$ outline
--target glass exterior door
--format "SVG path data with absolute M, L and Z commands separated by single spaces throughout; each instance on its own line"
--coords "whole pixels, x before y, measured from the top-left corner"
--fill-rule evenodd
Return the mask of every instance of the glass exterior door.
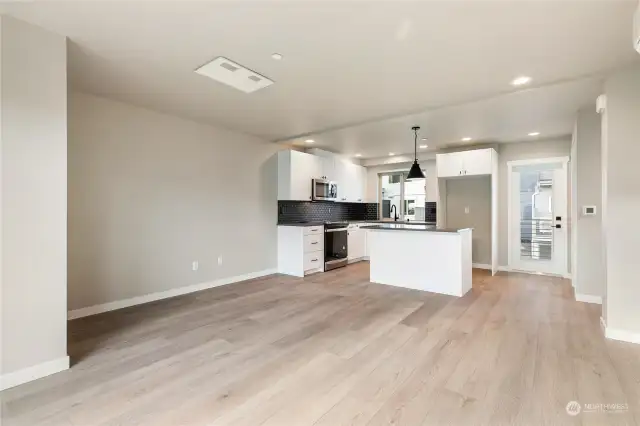
M 560 164 L 542 164 L 538 165 L 513 168 L 510 178 L 511 190 L 510 199 L 511 255 L 510 266 L 514 269 L 533 272 L 549 273 L 561 275 L 567 273 L 567 232 L 566 228 L 567 202 L 567 182 L 566 169 Z

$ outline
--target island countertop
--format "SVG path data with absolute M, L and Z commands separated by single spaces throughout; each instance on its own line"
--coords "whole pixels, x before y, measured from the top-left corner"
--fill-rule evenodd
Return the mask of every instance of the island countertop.
M 451 233 L 457 233 L 460 231 L 469 230 L 472 228 L 439 228 L 433 225 L 411 224 L 402 223 L 404 224 L 389 223 L 380 223 L 380 224 L 361 226 L 360 229 L 377 230 L 402 231 L 417 231 L 428 232 Z

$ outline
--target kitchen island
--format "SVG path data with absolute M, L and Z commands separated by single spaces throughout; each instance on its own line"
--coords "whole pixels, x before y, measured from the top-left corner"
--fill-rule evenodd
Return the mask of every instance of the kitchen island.
M 409 288 L 455 296 L 464 296 L 472 287 L 472 229 L 442 229 L 432 225 L 404 224 L 386 223 L 360 227 L 368 230 L 368 247 L 370 262 L 370 282 Z

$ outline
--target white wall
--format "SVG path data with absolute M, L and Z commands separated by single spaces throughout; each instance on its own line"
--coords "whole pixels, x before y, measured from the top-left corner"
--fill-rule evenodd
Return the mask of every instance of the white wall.
M 255 138 L 121 103 L 80 93 L 71 93 L 69 113 L 69 304 L 71 310 L 117 301 L 225 278 L 276 268 L 277 164 L 274 154 L 282 147 Z M 191 271 L 192 261 L 199 261 L 199 271 Z M 222 255 L 223 263 L 218 267 L 217 257 Z
M 5 387 L 68 367 L 66 347 L 67 308 L 66 277 L 67 130 L 66 39 L 15 19 L 1 16 L 1 94 L 0 98 L 1 112 L 0 154 L 1 170 L 1 224 L 2 228 L 1 249 L 2 258 L 1 281 L 2 377 Z M 31 370 L 33 366 L 40 366 L 39 371 Z
M 490 265 L 492 261 L 491 240 L 491 177 L 487 176 L 459 179 L 446 179 L 446 227 L 451 228 L 473 228 L 472 237 L 472 262 L 481 264 Z M 467 207 L 470 213 L 465 213 Z
M 640 232 L 637 228 L 638 216 L 640 209 L 640 168 L 637 163 L 640 156 L 640 66 L 636 65 L 620 71 L 608 78 L 605 83 L 605 93 L 607 98 L 605 143 L 606 147 L 606 163 L 603 169 L 606 185 L 604 189 L 606 206 L 606 217 L 603 224 L 606 242 L 606 299 L 605 320 L 608 328 L 634 334 L 636 339 L 640 339 L 640 285 L 638 285 L 638 250 L 640 246 Z
M 602 252 L 602 225 L 601 221 L 602 209 L 601 197 L 602 193 L 601 158 L 601 118 L 595 109 L 595 104 L 582 109 L 578 113 L 573 140 L 572 153 L 572 165 L 573 179 L 575 183 L 573 187 L 576 213 L 576 222 L 572 228 L 575 232 L 574 241 L 575 270 L 573 272 L 573 283 L 577 294 L 602 297 L 605 276 Z M 597 216 L 583 216 L 581 210 L 584 205 L 596 206 Z

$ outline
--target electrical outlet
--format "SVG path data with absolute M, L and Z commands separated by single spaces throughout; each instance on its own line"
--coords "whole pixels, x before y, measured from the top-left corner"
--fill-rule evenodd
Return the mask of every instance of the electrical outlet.
M 469 214 L 469 208 L 467 205 L 464 210 L 465 212 L 465 214 Z
M 223 261 L 222 256 L 218 256 L 218 260 L 217 258 L 218 264 L 219 266 L 222 265 Z
M 192 264 L 192 271 L 197 271 L 199 267 L 199 262 L 197 261 L 193 261 Z

